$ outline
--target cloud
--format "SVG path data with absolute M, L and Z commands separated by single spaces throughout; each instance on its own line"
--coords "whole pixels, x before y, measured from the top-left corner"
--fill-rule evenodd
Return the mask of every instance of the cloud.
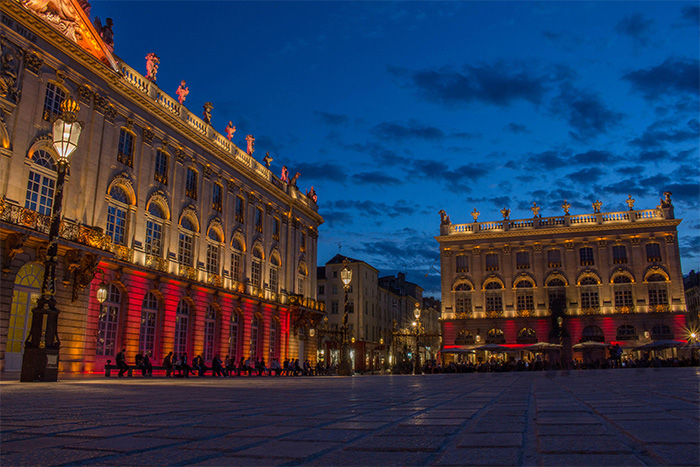
M 290 177 L 296 172 L 301 173 L 300 178 L 304 179 L 308 178 L 317 181 L 332 181 L 341 183 L 345 182 L 347 178 L 346 169 L 342 165 L 326 163 L 300 163 L 295 165 L 291 164 L 288 165 Z
M 500 61 L 489 64 L 467 65 L 459 69 L 448 66 L 437 69 L 414 71 L 390 67 L 389 72 L 429 100 L 448 105 L 459 104 L 467 104 L 478 102 L 500 106 L 507 106 L 517 101 L 522 100 L 539 105 L 552 78 L 526 64 Z
M 403 124 L 396 122 L 384 122 L 377 125 L 369 130 L 373 135 L 381 139 L 396 141 L 411 139 L 421 139 L 431 141 L 441 140 L 445 137 L 445 133 L 438 128 L 429 126 L 422 125 L 416 122 L 411 122 L 407 124 Z
M 641 13 L 636 13 L 622 19 L 615 27 L 615 31 L 619 34 L 627 36 L 633 39 L 638 45 L 643 46 L 648 45 L 654 22 L 652 19 L 646 18 Z
M 690 25 L 697 26 L 700 22 L 700 7 L 696 5 L 690 5 L 684 6 L 681 10 L 681 19 L 686 22 L 690 23 Z
M 583 169 L 576 172 L 571 173 L 565 176 L 565 177 L 575 183 L 584 184 L 595 183 L 603 176 L 604 172 L 599 168 L 595 167 L 593 168 Z
M 527 157 L 527 162 L 526 167 L 533 169 L 550 169 L 567 166 L 571 155 L 570 151 L 549 150 L 539 153 L 529 153 Z
M 417 210 L 416 206 L 402 199 L 395 201 L 392 205 L 382 202 L 377 202 L 369 200 L 364 201 L 352 200 L 338 200 L 327 203 L 328 209 L 335 212 L 354 212 L 353 216 L 369 218 L 376 217 L 385 217 L 396 218 L 401 216 L 412 215 L 418 212 L 425 214 L 425 210 Z
M 328 125 L 333 125 L 333 126 L 345 124 L 349 122 L 349 116 L 341 114 L 336 114 L 320 111 L 316 111 L 315 114 L 320 118 L 322 122 Z
M 515 123 L 516 122 L 509 122 L 504 128 L 504 130 L 509 131 L 516 134 L 521 133 L 529 133 L 531 132 L 527 126 Z
M 576 89 L 568 84 L 562 85 L 560 94 L 553 99 L 551 108 L 555 115 L 565 119 L 574 131 L 570 132 L 571 136 L 579 140 L 589 139 L 607 133 L 621 122 L 623 114 L 610 109 L 600 97 L 590 92 Z
M 401 185 L 403 182 L 397 178 L 389 176 L 384 172 L 374 171 L 376 172 L 363 172 L 352 175 L 352 181 L 359 184 L 389 185 Z
M 661 64 L 647 68 L 628 72 L 622 78 L 630 82 L 634 90 L 640 92 L 647 100 L 654 101 L 667 96 L 676 97 L 680 94 L 686 96 L 698 96 L 700 84 L 699 60 L 683 57 L 669 57 Z
M 644 149 L 652 149 L 660 147 L 667 143 L 697 142 L 699 128 L 699 123 L 697 119 L 691 119 L 686 123 L 685 127 L 676 127 L 678 122 L 671 120 L 664 120 L 658 121 L 649 126 L 641 136 L 630 141 L 631 145 Z
M 443 184 L 447 190 L 454 192 L 471 192 L 471 184 L 483 177 L 493 170 L 493 164 L 472 163 L 463 165 L 452 169 L 447 163 L 441 161 L 424 159 L 411 160 L 406 170 L 407 174 L 410 178 L 426 178 Z
M 595 164 L 608 165 L 616 162 L 617 157 L 608 151 L 595 150 L 591 150 L 586 152 L 577 154 L 573 156 L 573 161 L 579 164 L 584 165 L 593 165 Z
M 332 210 L 327 210 L 323 208 L 323 205 L 321 205 L 319 211 L 323 218 L 325 223 L 330 227 L 337 227 L 341 225 L 348 225 L 353 224 L 354 216 L 349 213 L 344 211 Z

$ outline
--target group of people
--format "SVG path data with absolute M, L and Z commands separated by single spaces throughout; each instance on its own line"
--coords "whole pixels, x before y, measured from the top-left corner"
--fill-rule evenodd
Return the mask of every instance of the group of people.
M 191 366 L 188 362 L 187 354 L 178 355 L 170 351 L 163 361 L 163 367 L 166 373 L 166 377 L 182 377 L 187 378 L 192 374 L 203 378 L 211 369 L 211 376 L 216 377 L 240 376 L 245 374 L 249 376 L 254 375 L 296 376 L 301 375 L 306 376 L 330 374 L 326 367 L 319 362 L 314 368 L 307 359 L 301 364 L 299 359 L 291 360 L 286 358 L 282 364 L 277 358 L 273 358 L 268 368 L 264 359 L 253 359 L 242 357 L 237 364 L 227 355 L 223 361 L 218 355 L 214 356 L 211 363 L 211 368 L 207 366 L 201 355 L 196 356 L 192 361 Z
M 144 353 L 138 353 L 135 357 L 135 367 L 141 370 L 144 377 L 148 377 L 152 376 L 153 370 L 153 366 L 150 360 L 149 351 Z M 129 368 L 128 364 L 126 362 L 126 349 L 122 349 L 116 356 L 116 365 L 119 370 L 118 377 L 123 377 L 128 372 Z

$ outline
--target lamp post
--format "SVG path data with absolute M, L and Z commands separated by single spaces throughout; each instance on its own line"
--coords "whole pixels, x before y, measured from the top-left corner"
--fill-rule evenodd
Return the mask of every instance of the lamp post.
M 348 319 L 348 294 L 350 285 L 352 278 L 352 272 L 348 266 L 348 262 L 347 258 L 343 262 L 344 266 L 341 272 L 341 279 L 344 285 L 344 312 L 342 328 L 343 335 L 342 335 L 341 358 L 339 369 L 339 376 L 351 376 L 353 372 L 352 365 L 349 357 L 347 337 Z
M 57 178 L 49 234 L 49 244 L 44 265 L 44 275 L 40 298 L 32 311 L 32 321 L 29 334 L 25 342 L 20 381 L 25 382 L 41 381 L 54 382 L 58 381 L 58 363 L 60 344 L 57 330 L 59 310 L 56 305 L 55 288 L 59 233 L 62 209 L 63 192 L 66 172 L 69 166 L 69 157 L 76 148 L 83 125 L 75 119 L 80 106 L 73 99 L 65 99 L 61 105 L 62 113 L 53 124 L 53 146 L 58 156 L 57 167 Z
M 415 330 L 416 347 L 416 351 L 414 357 L 414 369 L 413 374 L 416 375 L 419 371 L 419 346 L 418 337 L 420 329 L 420 323 L 419 321 L 421 313 L 420 304 L 416 302 L 414 312 L 415 321 L 412 323 Z

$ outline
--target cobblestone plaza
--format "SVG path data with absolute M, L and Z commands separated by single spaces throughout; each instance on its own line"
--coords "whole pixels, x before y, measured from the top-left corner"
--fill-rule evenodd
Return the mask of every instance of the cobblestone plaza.
M 699 372 L 697 368 L 660 368 L 558 372 L 488 373 L 414 376 L 286 377 L 192 378 L 185 380 L 78 377 L 51 384 L 27 384 L 6 380 L 1 382 L 1 465 L 43 465 L 699 465 Z

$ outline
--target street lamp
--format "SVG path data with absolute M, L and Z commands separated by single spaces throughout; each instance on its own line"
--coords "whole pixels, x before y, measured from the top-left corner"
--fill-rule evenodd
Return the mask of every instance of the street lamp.
M 341 279 L 344 285 L 344 313 L 342 329 L 343 333 L 343 339 L 341 349 L 341 360 L 339 368 L 339 376 L 351 376 L 352 372 L 351 363 L 349 358 L 347 337 L 348 319 L 348 294 L 350 285 L 352 278 L 352 272 L 349 267 L 347 257 L 343 262 L 344 266 L 341 272 Z
M 25 382 L 41 381 L 54 382 L 58 381 L 58 365 L 60 342 L 57 331 L 59 311 L 56 306 L 55 287 L 59 232 L 61 219 L 63 194 L 66 173 L 69 166 L 69 157 L 76 148 L 83 124 L 77 121 L 76 115 L 79 110 L 78 102 L 66 98 L 61 105 L 62 113 L 53 124 L 53 146 L 57 154 L 57 178 L 49 234 L 49 243 L 44 264 L 44 275 L 40 298 L 32 311 L 32 321 L 29 334 L 25 342 L 20 381 Z
M 420 304 L 416 301 L 414 311 L 414 315 L 416 320 L 412 324 L 415 330 L 416 350 L 414 357 L 414 370 L 413 375 L 419 373 L 419 346 L 418 337 L 420 329 L 420 325 L 419 321 L 421 313 Z

